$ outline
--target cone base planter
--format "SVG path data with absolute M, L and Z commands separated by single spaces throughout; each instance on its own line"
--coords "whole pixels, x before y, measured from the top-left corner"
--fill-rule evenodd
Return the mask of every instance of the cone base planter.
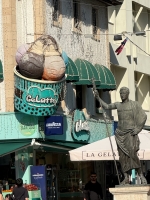
M 56 111 L 58 107 L 60 100 L 59 96 L 60 98 L 61 91 L 65 82 L 65 78 L 64 78 L 59 81 L 47 81 L 34 79 L 30 79 L 23 76 L 18 72 L 16 66 L 14 69 L 14 88 L 15 86 L 14 102 L 15 108 L 19 111 L 30 115 L 41 116 L 46 116 L 53 115 Z

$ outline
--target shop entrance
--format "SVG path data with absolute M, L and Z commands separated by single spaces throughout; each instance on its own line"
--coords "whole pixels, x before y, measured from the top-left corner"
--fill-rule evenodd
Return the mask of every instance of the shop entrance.
M 6 155 L 2 157 L 0 157 L 0 186 L 2 187 L 3 191 L 4 192 L 8 192 L 15 184 L 16 175 L 15 170 L 15 153 L 11 153 L 11 154 Z
M 89 180 L 90 173 L 94 170 L 94 162 L 70 162 L 70 158 L 68 152 L 61 153 L 59 152 L 52 152 L 36 151 L 36 165 L 46 165 L 47 167 L 47 199 L 60 200 L 64 200 L 69 199 L 78 200 L 82 199 L 83 200 L 83 195 L 82 191 L 84 187 L 84 186 Z M 51 191 L 52 186 L 54 187 L 54 191 Z

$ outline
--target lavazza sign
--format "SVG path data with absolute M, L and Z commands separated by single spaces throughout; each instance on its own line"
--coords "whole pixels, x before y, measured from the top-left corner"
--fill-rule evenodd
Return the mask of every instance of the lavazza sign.
M 58 129 L 61 125 L 61 123 L 57 123 L 53 122 L 52 123 L 48 123 L 47 122 L 46 127 L 50 128 L 49 127 L 51 128 L 52 127 L 58 127 Z

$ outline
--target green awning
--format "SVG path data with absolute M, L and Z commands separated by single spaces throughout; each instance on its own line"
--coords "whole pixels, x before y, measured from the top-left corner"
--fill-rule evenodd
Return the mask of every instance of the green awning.
M 79 75 L 78 70 L 74 62 L 68 57 L 68 62 L 65 75 L 66 75 L 66 81 L 74 82 L 75 81 L 79 81 Z
M 62 142 L 56 142 L 54 143 L 65 147 L 66 147 L 74 149 L 74 148 L 78 148 L 84 145 L 89 144 L 87 143 L 82 143 L 70 142 L 64 141 Z
M 97 89 L 108 89 L 112 90 L 116 89 L 116 83 L 115 78 L 113 74 L 107 67 L 97 64 L 95 64 L 95 68 L 97 69 L 99 77 L 101 83 L 98 87 L 97 85 Z
M 12 153 L 20 149 L 26 148 L 27 147 L 31 145 L 31 139 L 29 140 L 13 140 L 15 141 L 11 140 L 1 140 L 0 143 L 0 157 L 3 156 L 7 155 L 8 154 Z
M 22 149 L 26 148 L 30 146 L 32 146 L 35 150 L 44 151 L 42 150 L 49 152 L 57 152 L 64 153 L 68 152 L 68 151 L 82 146 L 86 144 L 81 143 L 81 144 L 79 143 L 63 141 L 57 142 L 59 141 L 52 141 L 48 140 L 44 141 L 43 140 L 25 139 L 16 139 L 14 140 L 0 140 L 0 157 L 1 157 L 19 150 Z M 34 144 L 31 144 L 32 143 Z
M 79 85 L 88 85 L 92 86 L 92 81 L 90 80 L 94 79 L 95 80 L 95 84 L 98 85 L 100 85 L 100 81 L 98 73 L 95 67 L 89 62 L 87 60 L 77 59 L 75 62 L 76 65 L 78 69 L 79 75 L 79 81 L 74 83 L 74 84 Z
M 36 149 L 40 151 L 43 150 L 49 152 L 58 152 L 65 153 L 72 149 L 78 148 L 86 144 L 85 142 L 84 144 L 82 143 L 69 142 L 65 141 L 58 141 L 60 142 L 56 141 L 46 140 L 47 141 L 38 140 L 35 145 L 37 146 Z

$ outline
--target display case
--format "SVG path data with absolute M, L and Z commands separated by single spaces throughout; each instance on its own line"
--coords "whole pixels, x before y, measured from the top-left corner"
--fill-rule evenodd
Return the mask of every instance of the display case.
M 57 200 L 58 198 L 58 194 L 57 179 L 57 167 L 53 165 L 47 165 L 46 169 L 47 177 L 46 175 L 47 179 L 47 200 Z
M 79 192 L 79 188 L 83 186 L 80 185 L 82 184 L 81 182 L 80 175 L 80 171 L 75 169 L 71 170 L 65 169 L 67 170 L 62 169 L 64 170 L 60 170 L 59 173 L 59 189 L 60 193 L 73 192 Z
M 74 192 L 75 192 L 79 191 L 79 187 L 80 177 L 80 171 L 78 170 L 68 170 L 68 176 L 67 181 L 68 179 L 68 184 L 69 184 L 71 188 L 69 189 Z

